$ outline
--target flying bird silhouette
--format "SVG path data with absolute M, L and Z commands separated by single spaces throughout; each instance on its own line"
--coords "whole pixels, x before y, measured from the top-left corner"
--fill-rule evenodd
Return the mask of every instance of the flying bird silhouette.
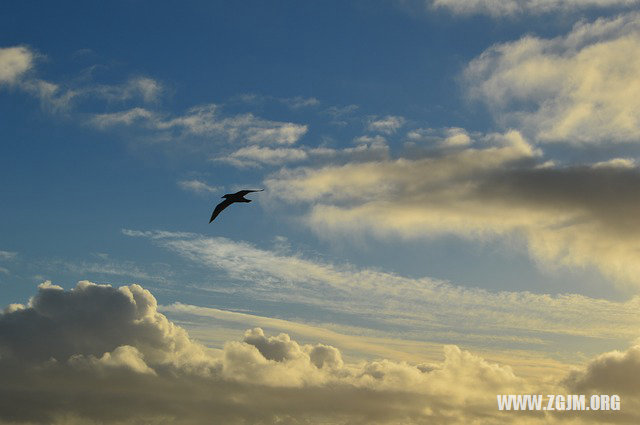
M 209 224 L 226 208 L 233 203 L 240 202 L 247 203 L 252 201 L 243 197 L 249 193 L 254 192 L 264 191 L 264 188 L 259 190 L 242 190 L 232 194 L 226 194 L 221 197 L 226 199 L 219 203 L 215 208 L 210 219 Z

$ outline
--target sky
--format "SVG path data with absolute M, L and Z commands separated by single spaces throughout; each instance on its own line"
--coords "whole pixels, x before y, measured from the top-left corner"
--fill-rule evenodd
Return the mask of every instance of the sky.
M 221 1 L 157 2 L 125 0 L 108 2 L 3 2 L 0 10 L 0 371 L 8 378 L 0 388 L 0 424 L 335 424 L 450 424 L 637 423 L 640 403 L 640 200 L 640 0 L 400 0 L 299 2 Z M 618 412 L 498 412 L 495 394 L 621 394 L 623 410 Z M 212 224 L 207 221 L 222 195 L 243 189 L 265 189 L 247 196 L 253 203 L 231 205 Z

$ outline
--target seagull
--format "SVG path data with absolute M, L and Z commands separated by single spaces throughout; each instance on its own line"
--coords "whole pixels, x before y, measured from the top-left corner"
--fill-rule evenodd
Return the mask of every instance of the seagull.
M 209 224 L 226 208 L 233 203 L 238 202 L 242 202 L 247 203 L 252 201 L 243 197 L 249 193 L 264 191 L 264 188 L 259 190 L 242 190 L 232 194 L 226 194 L 221 197 L 226 199 L 219 203 L 215 208 L 210 219 Z

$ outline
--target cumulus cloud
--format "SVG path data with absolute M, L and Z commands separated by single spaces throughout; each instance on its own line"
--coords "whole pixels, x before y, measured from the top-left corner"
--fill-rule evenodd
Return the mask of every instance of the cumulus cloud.
M 577 144 L 601 144 L 640 141 L 640 123 L 637 112 L 640 108 L 640 82 L 637 77 L 640 72 L 640 15 L 636 12 L 609 19 L 599 19 L 590 23 L 579 23 L 566 35 L 551 39 L 527 36 L 517 41 L 494 45 L 470 63 L 465 73 L 470 95 L 487 103 L 501 124 L 518 126 L 539 142 L 563 142 Z
M 499 17 L 521 15 L 528 13 L 541 14 L 561 11 L 562 12 L 574 12 L 581 9 L 588 9 L 618 7 L 631 7 L 640 4 L 639 0 L 427 0 L 427 4 L 433 8 L 438 9 L 446 9 L 455 14 L 465 15 L 480 14 L 485 14 L 494 17 Z
M 600 392 L 606 394 L 620 394 L 633 396 L 640 394 L 640 381 L 636 378 L 640 377 L 640 345 L 635 345 L 622 352 L 617 350 L 602 354 L 591 360 L 583 368 L 575 370 L 565 379 L 565 385 L 579 393 Z
M 638 231 L 640 224 L 635 193 L 640 185 L 640 173 L 637 168 L 615 166 L 579 167 L 538 166 L 539 153 L 517 132 L 511 131 L 501 135 L 492 135 L 493 143 L 481 148 L 467 147 L 434 153 L 419 159 L 403 158 L 378 162 L 350 163 L 345 165 L 284 170 L 266 180 L 271 193 L 290 203 L 308 205 L 307 224 L 319 234 L 364 232 L 383 237 L 395 235 L 406 238 L 434 237 L 451 233 L 472 240 L 518 236 L 526 239 L 532 258 L 548 266 L 586 267 L 595 265 L 605 275 L 622 284 L 640 285 Z
M 190 339 L 186 332 L 157 311 L 157 302 L 149 292 L 137 285 L 119 287 L 82 282 L 69 292 L 52 284 L 42 285 L 28 306 L 6 309 L 0 316 L 0 370 L 4 379 L 0 391 L 0 423 L 31 424 L 117 423 L 122 424 L 180 423 L 185 424 L 232 423 L 350 423 L 465 423 L 483 417 L 490 424 L 499 419 L 493 394 L 529 390 L 531 385 L 513 373 L 510 367 L 489 362 L 455 346 L 445 346 L 443 362 L 415 365 L 385 359 L 345 363 L 338 348 L 323 344 L 302 344 L 283 334 L 268 337 L 260 328 L 248 330 L 241 341 L 230 341 L 220 350 L 209 349 Z

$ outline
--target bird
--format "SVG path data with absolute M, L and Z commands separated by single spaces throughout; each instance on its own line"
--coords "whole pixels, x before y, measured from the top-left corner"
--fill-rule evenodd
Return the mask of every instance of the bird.
M 252 201 L 243 197 L 249 193 L 264 191 L 264 189 L 259 190 L 242 190 L 232 194 L 226 194 L 222 196 L 225 200 L 219 203 L 215 208 L 211 216 L 209 223 L 210 223 L 226 208 L 233 203 L 240 202 L 247 203 Z

